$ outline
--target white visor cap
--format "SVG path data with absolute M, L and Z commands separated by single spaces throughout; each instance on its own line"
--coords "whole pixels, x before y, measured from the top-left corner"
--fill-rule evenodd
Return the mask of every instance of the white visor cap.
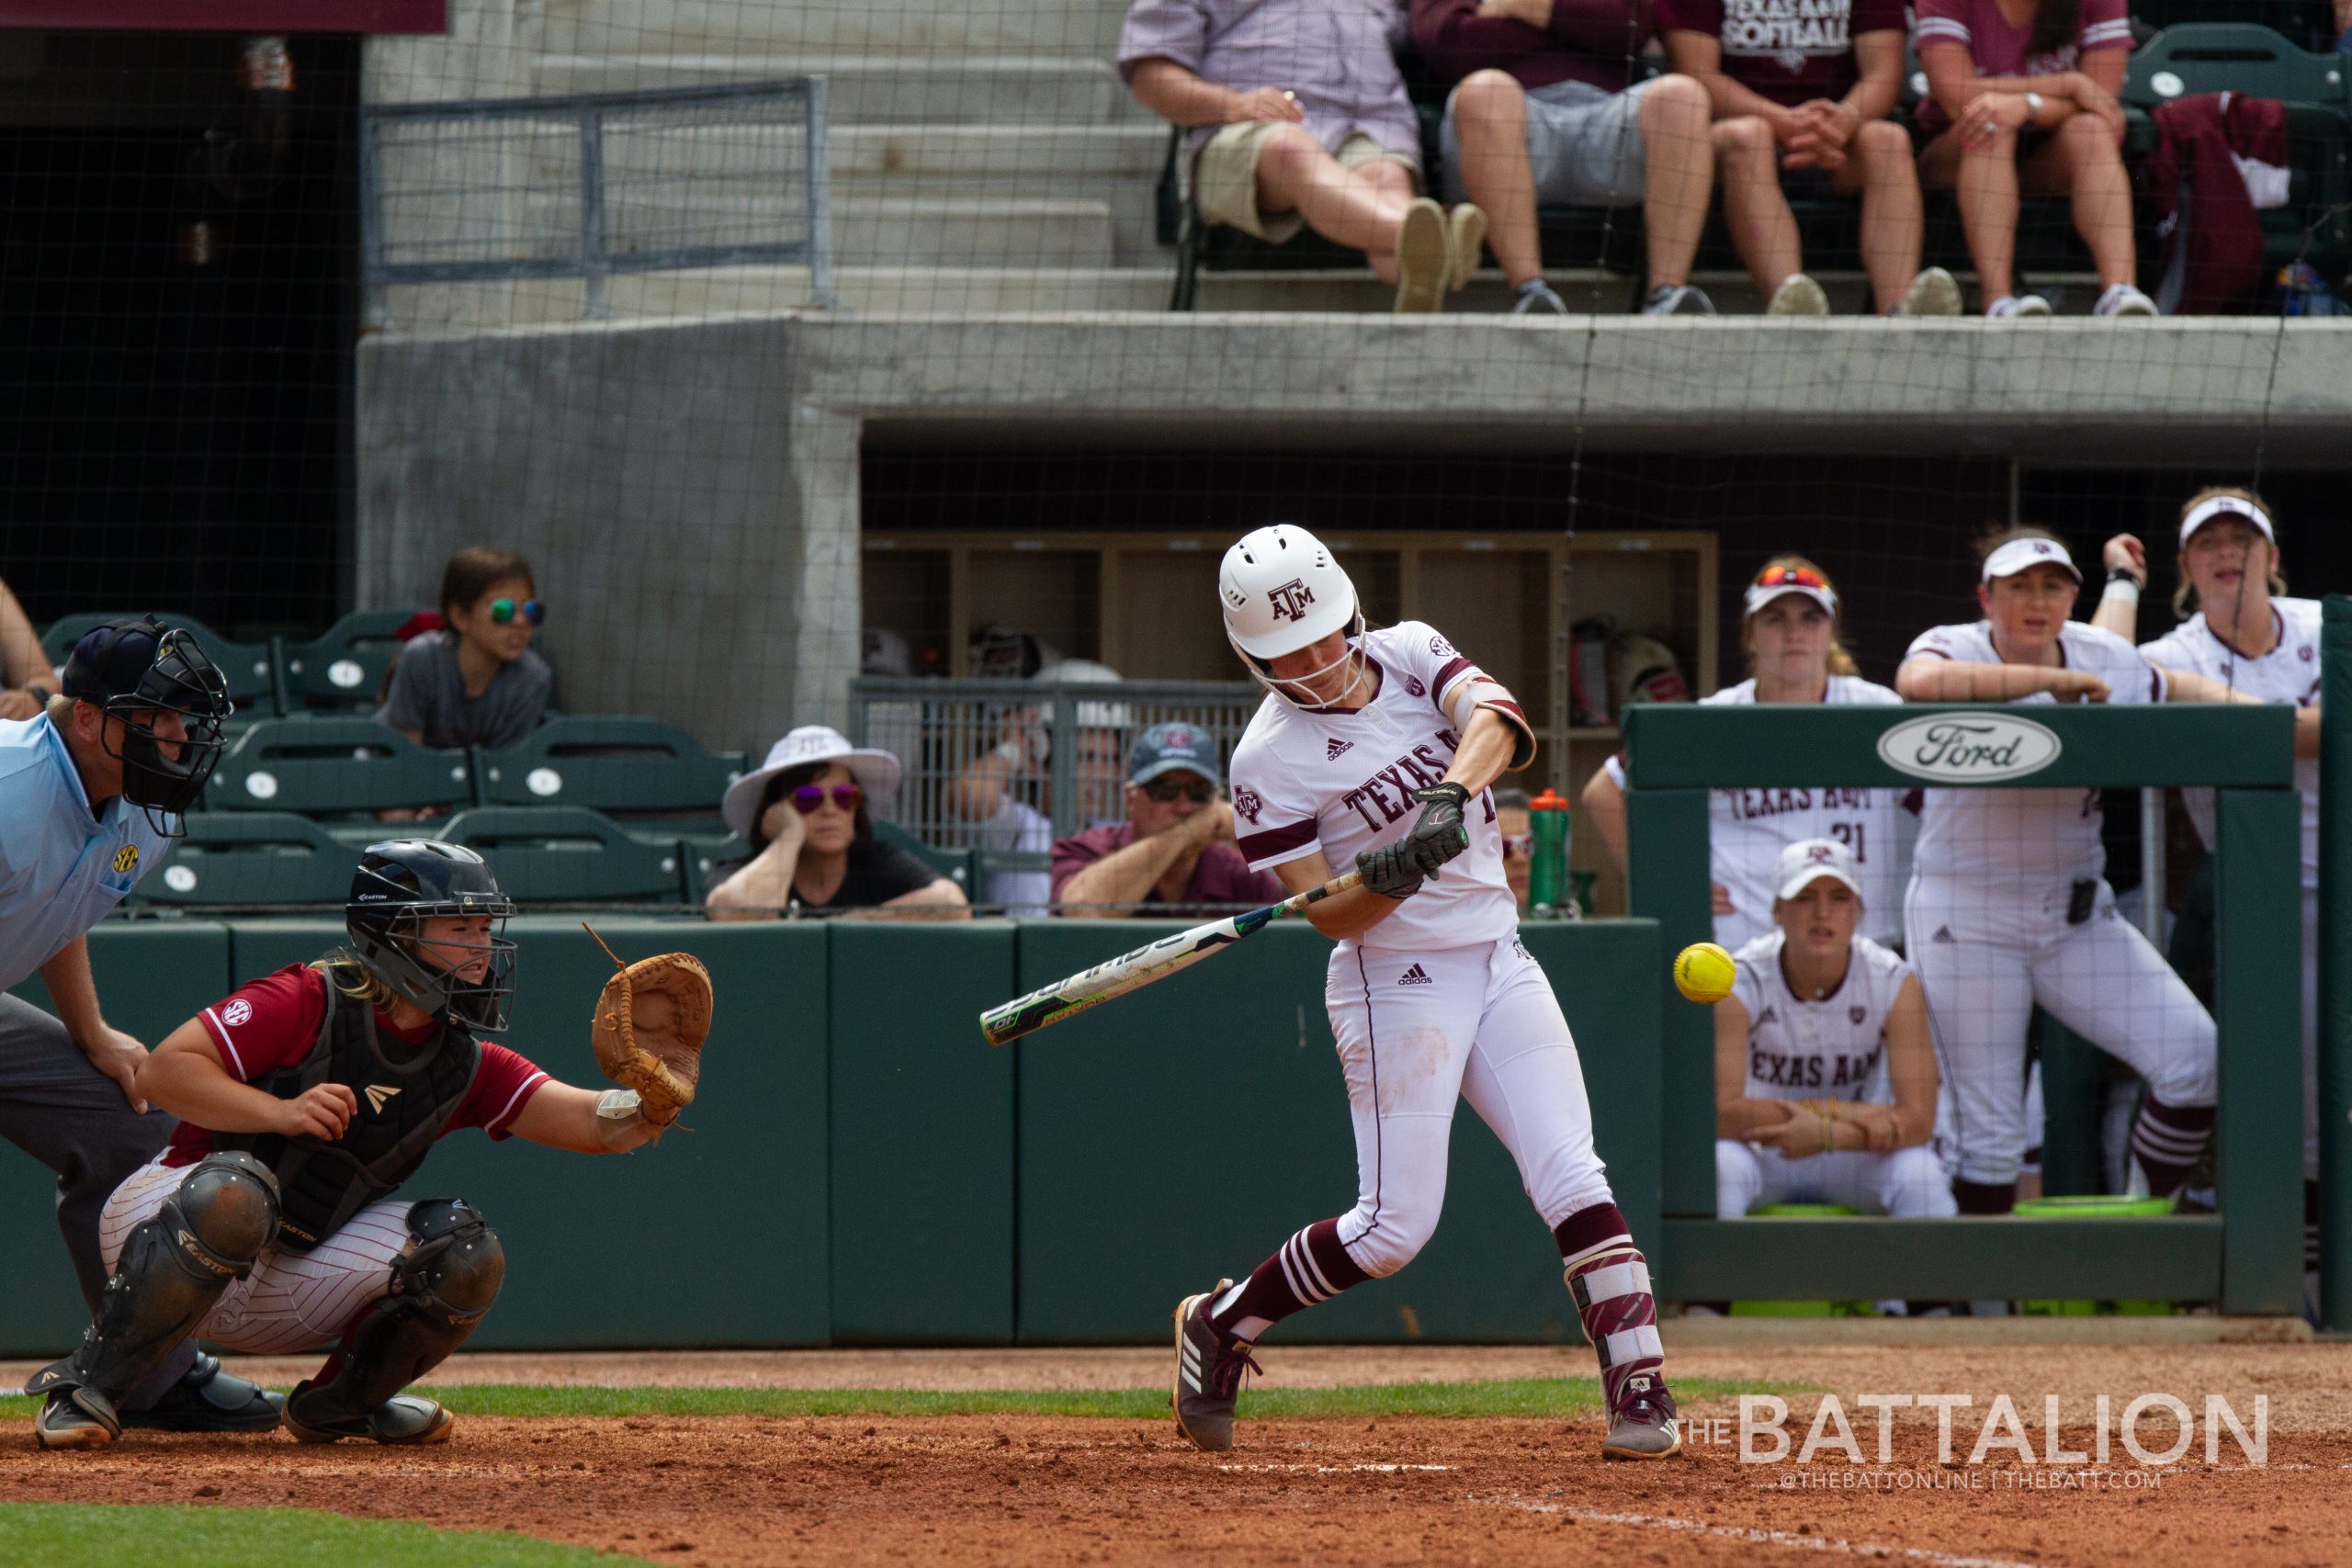
M 1786 846 L 1779 855 L 1774 871 L 1774 897 L 1781 901 L 1797 897 L 1820 878 L 1826 877 L 1841 882 L 1860 897 L 1861 892 L 1852 850 L 1836 840 L 1818 838 L 1797 840 Z
M 2039 537 L 2013 539 L 1993 551 L 1984 563 L 1980 579 L 1984 582 L 2017 574 L 2035 566 L 2044 564 L 2056 565 L 2081 583 L 2082 574 L 2064 545 L 2053 540 Z
M 1838 614 L 1838 599 L 1835 592 L 1826 587 L 1818 588 L 1792 582 L 1778 582 L 1770 584 L 1752 584 L 1745 591 L 1743 620 L 1751 618 L 1768 604 L 1784 596 L 1801 596 L 1815 604 L 1834 619 Z
M 1267 660 L 1307 647 L 1356 623 L 1359 604 L 1351 580 L 1326 546 L 1312 534 L 1294 525 L 1280 524 L 1252 531 L 1228 548 L 1219 568 L 1218 594 L 1225 626 L 1233 643 L 1251 658 Z
M 2206 523 L 2218 516 L 2235 516 L 2246 520 L 2275 547 L 2276 537 L 2272 523 L 2262 507 L 2238 497 L 2214 496 L 2193 507 L 2183 519 L 2179 533 L 2179 545 L 2185 547 L 2193 534 Z

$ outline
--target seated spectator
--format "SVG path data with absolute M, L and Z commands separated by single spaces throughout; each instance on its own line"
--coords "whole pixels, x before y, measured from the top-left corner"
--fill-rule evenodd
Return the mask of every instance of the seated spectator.
M 2026 22 L 2011 23 L 1997 0 L 1918 0 L 1916 43 L 1930 92 L 1917 113 L 1921 180 L 1929 188 L 1956 188 L 1964 233 L 1981 286 L 1986 318 L 2047 317 L 2050 306 L 2038 296 L 2014 294 L 2014 262 L 2020 193 L 2070 197 L 2075 228 L 2091 254 L 2103 288 L 2092 314 L 2103 317 L 2151 317 L 2158 313 L 2153 301 L 2134 286 L 2136 261 L 2130 186 L 2120 151 L 2126 122 L 2118 101 L 2132 39 L 2124 0 L 2042 0 Z
M 1826 1202 L 1905 1217 L 1951 1217 L 1958 1208 L 1945 1171 L 1930 1145 L 1939 1078 L 1922 987 L 1907 961 L 1856 932 L 1864 912 L 1860 881 L 1851 852 L 1833 839 L 1808 839 L 1788 845 L 1774 869 L 1773 930 L 1738 950 L 1732 994 L 1714 1005 L 1718 1218 L 1743 1218 L 1758 1202 Z
M 773 746 L 763 767 L 731 784 L 722 800 L 723 818 L 753 847 L 753 856 L 710 891 L 706 903 L 713 919 L 775 919 L 784 913 L 882 915 L 901 912 L 951 919 L 967 916 L 966 897 L 956 885 L 909 852 L 875 838 L 871 812 L 888 804 L 900 780 L 899 761 L 888 751 L 856 748 L 827 726 L 805 726 L 793 730 Z
M 44 710 L 49 695 L 61 689 L 57 671 L 51 664 L 28 615 L 5 582 L 0 582 L 0 721 L 32 719 Z
M 1688 279 L 1705 218 L 1713 165 L 1708 92 L 1691 76 L 1672 74 L 1636 84 L 1634 64 L 1652 29 L 1641 0 L 1410 0 L 1411 35 L 1425 62 L 1441 79 L 1457 83 L 1445 108 L 1442 142 L 1447 187 L 1482 208 L 1490 224 L 1490 245 L 1518 297 L 1512 313 L 1567 309 L 1543 277 L 1536 213 L 1539 204 L 1642 209 L 1647 241 L 1648 292 L 1643 313 L 1713 315 L 1712 301 Z
M 1105 918 L 1134 914 L 1191 915 L 1215 906 L 1262 907 L 1286 897 L 1281 883 L 1270 874 L 1251 873 L 1235 844 L 1232 810 L 1225 799 L 1215 737 L 1195 726 L 1168 722 L 1144 730 L 1129 756 L 1125 788 L 1126 819 L 1060 840 L 1052 846 L 1052 888 L 1057 912 L 1076 918 Z
M 1435 312 L 1450 283 L 1458 288 L 1477 265 L 1487 219 L 1475 206 L 1459 206 L 1450 214 L 1421 195 L 1419 125 L 1392 54 L 1402 30 L 1388 24 L 1391 6 L 1344 0 L 1136 0 L 1126 17 L 1118 52 L 1120 70 L 1137 100 L 1175 125 L 1193 129 L 1186 145 L 1200 218 L 1275 243 L 1286 243 L 1305 225 L 1338 243 L 1364 253 L 1375 275 L 1396 287 L 1396 311 Z
M 502 749 L 520 743 L 539 723 L 551 688 L 552 671 L 529 645 L 545 615 L 527 561 L 515 551 L 479 546 L 458 550 L 446 565 L 438 602 L 444 627 L 419 633 L 401 649 L 378 719 L 426 747 Z
M 998 744 L 960 769 L 949 793 L 950 807 L 966 821 L 974 846 L 993 855 L 1046 855 L 1054 845 L 1052 738 L 1055 705 L 1046 701 L 1018 705 L 1003 715 Z M 1075 705 L 1071 817 L 1091 828 L 1117 819 L 1122 775 L 1121 738 L 1132 723 L 1132 712 L 1124 702 L 1088 700 Z M 991 867 L 986 874 L 983 903 L 1001 907 L 1011 916 L 1041 916 L 1049 913 L 1052 887 L 1049 871 Z M 1035 682 L 1116 683 L 1117 672 L 1093 660 L 1064 660 L 1036 670 Z
M 1532 860 L 1531 797 L 1525 789 L 1515 787 L 1503 787 L 1491 790 L 1501 842 L 1504 875 L 1520 912 L 1523 915 L 1529 910 Z
M 1713 107 L 1713 140 L 1729 235 L 1773 314 L 1824 315 L 1828 302 L 1820 286 L 1803 272 L 1799 232 L 1785 187 L 1861 197 L 1861 252 L 1878 314 L 1957 316 L 1962 302 L 1950 273 L 1920 265 L 1924 223 L 1922 199 L 1908 132 L 1886 117 L 1901 96 L 1907 18 L 1902 0 L 1838 0 L 1802 6 L 1791 0 L 1661 0 L 1659 12 L 1668 59 L 1676 70 L 1702 83 Z

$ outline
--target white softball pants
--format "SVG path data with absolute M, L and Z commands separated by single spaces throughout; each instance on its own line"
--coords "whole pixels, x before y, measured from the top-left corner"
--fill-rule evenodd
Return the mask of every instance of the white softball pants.
M 360 1310 L 391 1292 L 392 1264 L 412 1241 L 406 1219 L 412 1200 L 371 1203 L 310 1253 L 266 1247 L 245 1279 L 233 1281 L 196 1329 L 197 1336 L 235 1350 L 258 1354 L 295 1353 L 332 1346 Z M 193 1168 L 170 1168 L 152 1162 L 123 1180 L 101 1212 L 100 1242 L 105 1265 L 111 1275 L 130 1229 L 154 1215 Z
M 1906 899 L 1906 953 L 1921 979 L 1950 1102 L 1950 1152 L 1961 1180 L 2000 1185 L 2015 1180 L 2030 1137 L 2024 1116 L 2026 1037 L 2031 1010 L 2037 1004 L 2077 1034 L 2122 1061 L 2141 1076 L 2156 1100 L 2174 1107 L 2211 1107 L 2217 1099 L 2217 1036 L 2212 1020 L 2188 987 L 2141 933 L 2117 913 L 2111 892 L 2102 880 L 2088 920 L 2068 925 L 2064 886 L 2030 905 L 1984 900 L 1970 885 L 1915 876 Z
M 1814 1202 L 1843 1205 L 1863 1213 L 1904 1217 L 1939 1218 L 1956 1215 L 1957 1207 L 1944 1167 L 1928 1145 L 1917 1145 L 1882 1154 L 1845 1149 L 1792 1160 L 1775 1149 L 1732 1140 L 1718 1140 L 1715 1146 L 1719 1219 L 1741 1218 L 1759 1203 Z
M 1593 1145 L 1591 1117 L 1575 1043 L 1546 977 L 1516 937 L 1468 947 L 1418 953 L 1339 943 L 1327 971 L 1327 1004 L 1350 1097 L 1359 1166 L 1359 1201 L 1339 1222 L 1338 1237 L 1356 1264 L 1374 1278 L 1392 1274 L 1410 1261 L 1435 1231 L 1444 1196 L 1452 1122 L 1458 1099 L 1466 1099 L 1512 1155 L 1527 1193 L 1547 1227 L 1612 1196 Z

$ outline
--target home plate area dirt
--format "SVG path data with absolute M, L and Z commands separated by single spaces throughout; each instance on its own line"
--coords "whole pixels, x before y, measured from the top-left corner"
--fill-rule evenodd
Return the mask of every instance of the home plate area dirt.
M 1686 1409 L 1702 1440 L 1664 1464 L 1603 1464 L 1598 1421 L 1412 1417 L 1249 1420 L 1229 1455 L 1195 1452 L 1167 1421 L 1028 1416 L 463 1418 L 447 1447 L 401 1450 L 135 1435 L 98 1454 L 40 1455 L 22 1417 L 0 1424 L 0 1500 L 300 1506 L 456 1529 L 507 1529 L 669 1563 L 1677 1563 L 1827 1562 L 1857 1559 L 1962 1568 L 2018 1564 L 2332 1564 L 2352 1562 L 2352 1425 L 2345 1421 L 2352 1352 L 2339 1344 L 1703 1353 L 1678 1358 L 1682 1375 L 1758 1379 L 1789 1386 L 1789 1436 L 1801 1447 L 1826 1395 L 1838 1398 L 1864 1461 L 1827 1446 L 1808 1462 L 1742 1463 L 1736 1400 L 1700 1401 Z M 468 1358 L 443 1374 L 449 1381 L 865 1387 L 1136 1387 L 1156 1382 L 1156 1357 L 1117 1351 L 779 1358 Z M 1542 1348 L 1407 1354 L 1297 1349 L 1268 1360 L 1304 1385 L 1582 1372 L 1583 1358 Z M 2044 1395 L 2061 1400 L 2060 1447 L 2092 1450 L 2091 1399 L 2169 1392 L 2200 1413 L 2197 1439 L 2175 1463 L 2143 1464 L 2111 1441 L 2109 1462 L 2045 1462 Z M 1969 1393 L 1943 1462 L 1934 1411 L 1895 1410 L 1882 1464 L 1876 1419 L 1859 1394 L 1899 1391 Z M 2263 1395 L 2268 1438 L 2259 1464 L 2226 1432 L 2208 1464 L 2201 1414 L 2206 1393 L 2222 1394 L 2250 1423 Z M 1970 1463 L 1987 1405 L 2007 1393 L 2036 1462 L 2004 1446 Z M 2170 1447 L 2177 1424 L 2153 1415 L 2137 1430 L 2144 1450 Z

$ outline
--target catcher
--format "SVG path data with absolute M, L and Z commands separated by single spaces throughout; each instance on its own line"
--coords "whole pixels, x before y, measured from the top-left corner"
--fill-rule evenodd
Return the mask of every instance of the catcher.
M 559 1083 L 514 1052 L 474 1038 L 507 1026 L 515 945 L 500 933 L 514 908 L 478 854 L 433 840 L 375 843 L 364 852 L 345 908 L 349 947 L 253 981 L 175 1031 L 140 1068 L 140 1092 L 181 1120 L 164 1152 L 125 1179 L 103 1208 L 99 1240 L 110 1276 L 95 1320 L 75 1352 L 31 1379 L 26 1391 L 48 1395 L 35 1426 L 42 1448 L 103 1448 L 121 1431 L 115 1403 L 192 1333 L 247 1353 L 292 1353 L 333 1345 L 324 1366 L 287 1397 L 283 1423 L 304 1443 L 360 1437 L 400 1446 L 446 1441 L 454 1417 L 435 1401 L 401 1392 L 462 1344 L 496 1299 L 505 1266 L 500 1238 L 480 1212 L 462 1200 L 394 1198 L 440 1137 L 465 1127 L 583 1153 L 626 1152 L 657 1138 L 692 1099 L 712 1003 L 707 973 L 684 953 L 644 960 L 608 981 L 593 1019 L 600 1064 L 626 1088 L 602 1091 Z

